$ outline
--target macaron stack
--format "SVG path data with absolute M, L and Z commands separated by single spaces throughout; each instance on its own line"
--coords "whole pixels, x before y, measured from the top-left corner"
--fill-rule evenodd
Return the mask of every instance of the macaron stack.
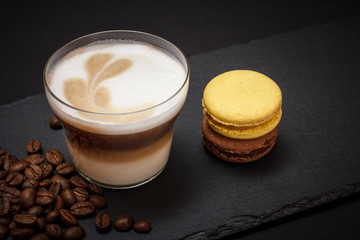
M 225 161 L 236 162 L 249 162 L 257 160 L 269 153 L 274 147 L 278 133 L 278 125 L 280 121 L 282 113 L 281 107 L 282 103 L 282 94 L 280 89 L 275 82 L 263 74 L 254 71 L 246 70 L 234 70 L 222 74 L 216 77 L 209 82 L 204 91 L 202 101 L 204 117 L 202 124 L 202 136 L 203 142 L 207 149 L 214 154 Z

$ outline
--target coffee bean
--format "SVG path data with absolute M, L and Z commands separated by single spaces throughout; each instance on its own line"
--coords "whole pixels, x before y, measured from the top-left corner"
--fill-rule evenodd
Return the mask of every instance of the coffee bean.
M 8 171 L 6 170 L 2 170 L 4 169 L 0 170 L 0 180 L 5 179 L 7 177 L 8 173 Z
M 62 127 L 62 126 L 60 122 L 56 116 L 52 116 L 49 121 L 49 124 L 51 128 L 57 130 L 57 129 L 61 129 Z
M 56 166 L 60 163 L 64 162 L 64 157 L 62 153 L 58 150 L 57 149 L 54 149 L 50 150 L 45 153 L 45 157 L 48 163 L 52 164 L 52 165 Z
M 100 213 L 96 215 L 94 222 L 96 227 L 99 231 L 104 232 L 110 230 L 111 224 L 111 220 L 110 216 L 106 213 Z
M 68 188 L 65 188 L 61 193 L 61 197 L 63 198 L 65 205 L 69 207 L 76 203 L 76 197 L 72 189 Z
M 132 217 L 128 214 L 124 214 L 120 216 L 114 221 L 114 227 L 117 231 L 124 232 L 122 231 L 127 231 L 131 230 L 134 222 Z
M 36 225 L 37 221 L 37 216 L 36 216 L 32 214 L 16 214 L 15 216 L 14 214 L 13 220 L 18 226 L 25 227 L 32 227 Z
M 27 178 L 29 179 L 33 179 L 37 180 L 41 179 L 42 175 L 42 173 L 41 169 L 38 165 L 32 164 L 31 163 L 29 167 L 25 169 L 24 173 Z
M 48 188 L 54 183 L 50 180 L 52 179 L 45 179 L 39 182 L 39 187 Z
M 10 211 L 11 205 L 9 199 L 5 197 L 1 197 L 0 200 L 0 216 L 6 216 Z
M 57 224 L 47 224 L 45 227 L 45 231 L 49 238 L 52 239 L 62 239 L 62 237 L 63 235 L 61 226 Z
M 74 174 L 75 170 L 75 166 L 72 163 L 68 162 L 62 162 L 64 163 L 59 163 L 56 167 L 56 173 L 61 175 L 65 177 L 68 177 Z
M 42 206 L 36 205 L 34 206 L 33 206 L 26 211 L 26 213 L 31 214 L 38 216 L 42 214 L 44 212 L 44 208 Z
M 3 225 L 0 225 L 0 239 L 6 239 L 8 234 L 8 228 Z
M 53 182 L 49 188 L 49 191 L 55 196 L 59 194 L 60 194 L 61 190 L 61 184 L 58 182 L 54 182 L 54 184 Z
M 10 172 L 6 178 L 7 185 L 11 187 L 16 187 L 22 184 L 23 180 L 24 180 L 24 176 L 20 173 L 16 172 L 11 172 L 11 174 Z
M 50 177 L 50 176 L 53 172 L 53 166 L 51 164 L 47 163 L 42 163 L 38 166 L 41 168 L 42 172 L 42 178 L 46 178 Z
M 9 231 L 13 231 L 11 230 L 18 228 L 17 224 L 12 220 L 8 225 L 7 228 L 8 226 Z
M 3 197 L 4 197 L 8 198 L 11 203 L 14 204 L 18 204 L 20 199 L 20 191 L 17 189 L 12 187 L 8 187 L 6 186 L 1 188 L 2 192 Z
M 84 238 L 86 234 L 84 228 L 80 226 L 73 226 L 68 228 L 64 231 L 63 238 L 65 240 L 80 240 Z
M 43 231 L 45 228 L 46 224 L 46 220 L 44 216 L 40 216 L 42 217 L 38 217 L 37 223 L 36 225 L 36 229 L 39 231 Z
M 8 187 L 7 184 L 6 180 L 5 179 L 1 179 L 3 180 L 0 180 L 0 192 L 2 190 L 6 187 Z
M 0 217 L 0 225 L 2 225 L 6 226 L 12 221 L 12 217 L 8 216 L 10 215 L 6 215 L 2 217 Z
M 22 161 L 25 161 L 31 164 L 38 165 L 44 162 L 44 160 L 43 156 L 39 153 L 34 153 L 32 154 L 27 156 L 22 159 Z
M 59 182 L 61 184 L 61 188 L 63 189 L 70 188 L 71 186 L 70 182 L 66 179 L 60 175 L 55 175 L 51 178 L 52 182 Z
M 9 214 L 11 215 L 15 215 L 19 213 L 20 213 L 21 208 L 20 205 L 21 204 L 15 204 L 11 205 L 11 206 Z
M 11 230 L 10 235 L 12 238 L 22 240 L 26 240 L 30 239 L 35 233 L 37 231 L 33 228 L 18 228 Z
M 18 158 L 14 155 L 9 153 L 7 154 L 6 154 L 0 157 L 3 161 L 3 169 L 8 171 L 12 164 L 17 163 L 15 162 L 19 162 Z
M 144 220 L 137 220 L 139 221 L 135 221 L 133 227 L 134 231 L 140 233 L 147 233 L 151 231 L 151 225 L 148 221 Z
M 85 189 L 87 188 L 89 184 L 82 178 L 77 176 L 74 176 L 70 178 L 70 183 L 75 187 L 80 187 Z
M 36 201 L 36 190 L 33 188 L 25 188 L 22 192 L 21 190 L 20 199 L 20 205 L 22 209 L 28 209 L 34 205 Z
M 84 189 L 79 187 L 75 187 L 73 190 L 75 196 L 77 201 L 79 202 L 81 201 L 85 201 L 89 198 L 89 194 L 87 190 Z
M 41 148 L 41 144 L 39 140 L 35 139 L 31 140 L 27 143 L 26 148 L 27 152 L 31 154 L 34 153 L 39 152 Z
M 29 239 L 31 240 L 49 240 L 49 238 L 46 233 L 38 233 L 36 234 Z
M 103 193 L 103 189 L 99 186 L 94 183 L 90 183 L 88 186 L 90 192 L 94 194 L 102 195 Z
M 44 206 L 45 205 L 49 205 L 53 203 L 54 201 L 54 197 L 52 193 L 48 191 L 44 190 L 45 191 L 38 191 L 37 193 L 36 204 Z
M 63 197 L 60 195 L 56 195 L 55 198 L 55 203 L 54 208 L 55 210 L 59 210 L 65 207 L 63 206 L 65 205 Z
M 20 161 L 15 163 L 10 166 L 8 172 L 22 172 L 31 164 L 28 162 L 24 161 Z
M 83 202 L 78 202 L 72 205 L 70 208 L 71 213 L 75 216 L 77 216 L 82 217 L 92 215 L 90 214 L 94 213 L 95 209 L 94 205 L 91 202 L 87 201 L 81 201 Z
M 24 189 L 27 188 L 31 188 L 38 189 L 39 185 L 39 181 L 35 179 L 25 179 L 22 185 L 23 190 Z
M 69 226 L 73 226 L 78 225 L 78 220 L 71 212 L 66 209 L 61 209 L 59 212 L 60 218 L 61 220 L 64 224 L 65 225 L 69 227 Z
M 59 211 L 57 210 L 53 210 L 49 211 L 46 215 L 46 222 L 49 223 L 55 223 L 57 220 L 59 215 Z
M 107 205 L 105 198 L 101 196 L 96 194 L 91 194 L 89 198 L 89 202 L 90 202 L 94 205 L 95 209 L 99 210 L 100 209 L 104 209 Z

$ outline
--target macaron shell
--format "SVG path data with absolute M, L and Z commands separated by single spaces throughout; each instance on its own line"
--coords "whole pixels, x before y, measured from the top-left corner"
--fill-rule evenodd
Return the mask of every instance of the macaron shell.
M 259 138 L 244 140 L 233 139 L 223 136 L 216 132 L 211 128 L 209 126 L 206 119 L 204 117 L 202 124 L 202 138 L 204 146 L 212 153 L 219 158 L 229 162 L 243 163 L 250 162 L 257 160 L 263 157 L 269 153 L 273 149 L 275 145 L 278 132 L 278 127 L 277 127 L 267 134 L 260 137 Z
M 259 125 L 266 122 L 275 117 L 275 116 L 282 104 L 282 97 L 281 90 L 275 82 L 263 74 L 254 71 L 246 70 L 234 70 L 219 75 L 210 81 L 205 88 L 203 96 L 203 104 L 204 110 L 211 118 L 215 122 L 224 125 L 239 127 Z

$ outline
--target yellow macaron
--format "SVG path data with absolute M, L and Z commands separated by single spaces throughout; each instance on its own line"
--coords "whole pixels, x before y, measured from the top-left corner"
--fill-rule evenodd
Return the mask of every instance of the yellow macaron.
M 236 139 L 250 139 L 262 136 L 270 132 L 277 126 L 280 121 L 282 113 L 281 107 L 282 103 L 282 94 L 280 89 L 276 83 L 268 77 L 263 74 L 254 71 L 246 70 L 234 70 L 219 75 L 210 81 L 204 90 L 202 102 L 204 114 L 210 127 L 221 135 Z

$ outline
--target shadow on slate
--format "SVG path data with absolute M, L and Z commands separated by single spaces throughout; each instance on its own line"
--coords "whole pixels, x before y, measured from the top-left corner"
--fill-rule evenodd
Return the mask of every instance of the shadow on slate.
M 158 178 L 143 186 L 128 190 L 104 190 L 109 205 L 104 211 L 109 213 L 113 220 L 122 213 L 130 213 L 137 219 L 148 219 L 152 224 L 153 230 L 145 236 L 134 232 L 119 233 L 114 230 L 105 235 L 98 233 L 93 224 L 93 218 L 80 220 L 80 224 L 86 229 L 88 239 L 97 239 L 101 236 L 113 239 L 120 237 L 126 239 L 217 239 L 311 208 L 360 191 L 360 162 L 358 161 L 360 140 L 358 136 L 360 129 L 360 98 L 358 94 L 360 87 L 360 28 L 360 16 L 339 21 L 311 27 L 265 39 L 197 55 L 190 58 L 191 73 L 190 88 L 187 101 L 175 127 L 175 134 L 169 162 L 165 170 Z M 265 74 L 277 82 L 283 92 L 283 117 L 280 123 L 278 142 L 272 152 L 261 160 L 247 164 L 235 164 L 222 161 L 213 156 L 201 144 L 201 121 L 203 117 L 201 104 L 202 92 L 208 81 L 220 73 L 234 69 L 248 69 L 257 71 Z M 0 106 L 1 147 L 8 149 L 20 158 L 26 156 L 25 145 L 28 140 L 36 138 L 42 142 L 44 152 L 54 147 L 64 152 L 66 159 L 70 161 L 62 130 L 58 131 L 51 130 L 48 125 L 48 120 L 52 114 L 44 95 L 40 94 L 8 105 Z

